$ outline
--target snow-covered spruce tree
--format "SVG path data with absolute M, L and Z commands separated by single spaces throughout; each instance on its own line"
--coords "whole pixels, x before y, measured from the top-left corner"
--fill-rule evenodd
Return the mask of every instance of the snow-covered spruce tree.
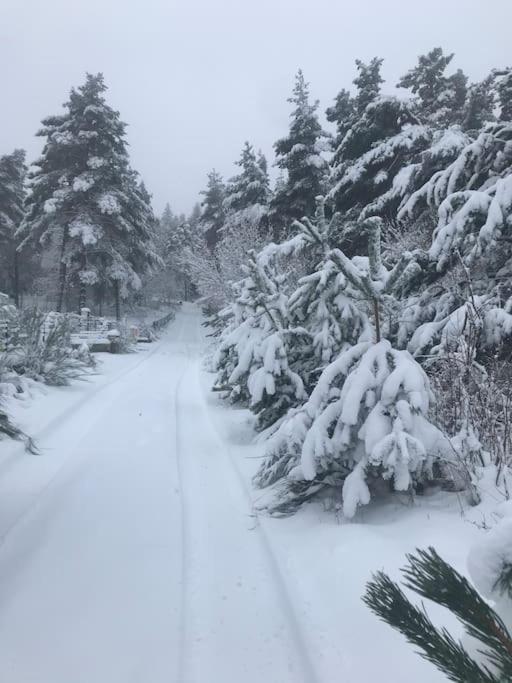
M 350 129 L 354 121 L 356 114 L 356 107 L 355 100 L 347 89 L 342 89 L 336 97 L 333 105 L 326 110 L 326 117 L 328 121 L 335 124 L 336 128 L 336 133 L 333 140 L 332 146 L 334 150 L 334 156 L 332 162 L 333 166 L 338 163 L 338 151 L 345 136 Z
M 416 97 L 416 112 L 423 122 L 429 121 L 436 125 L 443 126 L 462 122 L 467 93 L 467 78 L 460 69 L 448 77 L 445 73 L 454 56 L 453 54 L 444 54 L 442 48 L 436 47 L 427 54 L 419 57 L 417 66 L 407 72 L 399 81 L 398 87 L 409 89 Z
M 307 245 L 304 250 L 309 261 L 316 264 L 311 272 L 299 279 L 297 286 L 289 298 L 289 313 L 293 318 L 295 325 L 304 328 L 311 340 L 312 352 L 309 364 L 307 385 L 317 378 L 324 367 L 338 356 L 340 352 L 365 339 L 370 340 L 374 333 L 364 309 L 357 305 L 351 285 L 330 256 L 332 235 L 338 233 L 339 213 L 327 219 L 325 209 L 325 201 L 323 197 L 317 197 L 317 207 L 314 221 L 306 217 L 301 221 L 295 221 L 295 228 L 303 235 Z
M 261 151 L 257 156 L 250 144 L 246 142 L 237 165 L 241 167 L 241 172 L 237 175 L 230 179 L 226 187 L 226 194 L 224 202 L 225 218 L 221 233 L 221 238 L 217 245 L 216 254 L 221 269 L 231 282 L 238 280 L 241 276 L 239 267 L 245 259 L 243 254 L 237 246 L 241 243 L 245 248 L 256 249 L 263 244 L 268 228 L 268 206 L 270 198 L 269 180 L 266 160 Z M 233 263 L 233 258 L 229 257 L 230 251 L 241 259 L 238 265 L 236 276 L 232 268 L 228 267 L 229 262 Z
M 384 59 L 375 57 L 367 64 L 358 59 L 355 62 L 359 73 L 353 82 L 357 89 L 357 94 L 355 102 L 357 113 L 360 115 L 364 113 L 367 106 L 379 96 L 382 84 L 384 80 L 381 75 L 381 69 Z
M 502 121 L 512 121 L 512 67 L 500 70 L 496 70 L 493 74 L 496 84 L 496 88 L 498 95 L 500 113 L 499 118 Z
M 328 196 L 338 211 L 346 212 L 352 210 L 362 219 L 377 214 L 390 221 L 394 219 L 404 191 L 408 184 L 412 165 L 419 160 L 419 154 L 428 147 L 432 138 L 432 132 L 429 127 L 421 124 L 405 102 L 393 97 L 377 97 L 368 103 L 364 111 L 354 122 L 346 134 L 337 150 L 331 178 L 332 187 Z
M 411 644 L 419 648 L 420 654 L 456 683 L 503 683 L 512 679 L 512 523 L 509 519 L 500 523 L 471 553 L 469 559 L 470 574 L 479 592 L 432 548 L 407 556 L 408 564 L 403 571 L 406 587 L 425 598 L 446 608 L 456 616 L 464 629 L 465 637 L 463 642 L 457 640 L 445 629 L 439 629 L 433 624 L 424 608 L 413 604 L 398 585 L 382 572 L 378 572 L 369 583 L 363 600 L 377 616 L 404 635 Z
M 269 255 L 264 249 L 258 256 L 253 252 L 245 268 L 246 276 L 237 286 L 238 296 L 234 304 L 235 308 L 233 323 L 221 340 L 214 364 L 218 371 L 218 377 L 214 389 L 226 392 L 232 401 L 246 401 L 257 417 L 256 429 L 262 430 L 272 425 L 288 411 L 306 398 L 303 379 L 293 368 L 302 352 L 303 332 L 291 327 L 288 317 L 288 300 L 283 287 L 284 278 L 274 273 Z
M 444 169 L 435 173 L 425 185 L 410 196 L 399 215 L 413 219 L 426 209 L 438 210 L 438 223 L 428 255 L 430 266 L 420 294 L 412 298 L 403 317 L 401 338 L 410 338 L 409 349 L 417 355 L 426 353 L 439 344 L 444 335 L 445 342 L 456 343 L 466 327 L 468 305 L 481 321 L 481 348 L 497 347 L 512 334 L 512 291 L 509 286 L 512 273 L 512 250 L 510 238 L 512 207 L 512 125 L 508 122 L 497 122 L 487 125 L 476 139 L 465 146 L 454 161 Z
M 408 352 L 395 350 L 388 341 L 381 339 L 380 307 L 385 296 L 390 295 L 408 275 L 411 256 L 406 254 L 390 272 L 383 267 L 380 251 L 380 219 L 374 218 L 367 221 L 365 226 L 369 236 L 369 257 L 348 259 L 339 249 L 332 250 L 329 256 L 352 288 L 373 312 L 375 327 L 375 342 L 362 341 L 344 351 L 323 370 L 311 395 L 303 406 L 291 411 L 268 442 L 267 456 L 255 478 L 259 487 L 278 483 L 275 499 L 265 507 L 274 512 L 289 513 L 323 489 L 342 488 L 344 515 L 352 518 L 358 505 L 369 503 L 371 483 L 379 479 L 390 480 L 396 490 L 409 490 L 417 482 L 429 476 L 434 460 L 446 450 L 444 437 L 427 419 L 431 395 L 427 376 Z
M 125 193 L 127 201 L 124 207 L 124 218 L 127 228 L 126 234 L 123 241 L 116 247 L 117 263 L 117 268 L 112 267 L 109 271 L 110 279 L 114 281 L 114 292 L 116 311 L 116 318 L 120 320 L 120 299 L 127 299 L 131 291 L 136 293 L 140 291 L 142 286 L 142 276 L 164 267 L 163 259 L 156 251 L 155 242 L 157 231 L 157 221 L 151 205 L 151 196 L 135 171 L 131 170 L 126 181 Z
M 334 319 L 336 314 L 329 309 L 326 315 L 330 318 L 326 323 L 329 329 L 325 329 L 321 307 L 315 300 L 315 293 L 322 291 L 328 306 L 337 296 L 337 285 L 328 274 L 315 279 L 316 268 L 309 265 L 308 271 L 312 272 L 311 278 L 305 277 L 294 291 L 295 273 L 286 271 L 294 261 L 298 260 L 313 264 L 321 263 L 328 250 L 328 237 L 337 216 L 328 221 L 325 217 L 323 197 L 317 199 L 317 218 L 313 222 L 306 218 L 293 224 L 298 233 L 282 243 L 260 244 L 260 249 L 255 249 L 254 266 L 260 267 L 277 281 L 280 292 L 284 297 L 284 289 L 292 294 L 285 306 L 287 334 L 292 335 L 295 331 L 300 337 L 300 347 L 307 346 L 308 351 L 302 354 L 304 361 L 300 375 L 308 386 L 311 374 L 317 374 L 319 365 L 324 362 L 327 349 L 322 349 L 322 344 L 328 345 L 340 336 L 335 326 L 351 325 L 348 320 L 338 324 Z M 219 377 L 217 385 L 225 386 L 238 363 L 239 352 L 251 333 L 251 328 L 259 325 L 261 317 L 257 310 L 255 296 L 259 296 L 252 276 L 245 265 L 238 281 L 234 283 L 235 300 L 222 314 L 222 319 L 230 322 L 222 335 L 219 351 L 216 360 Z M 237 253 L 238 239 L 226 239 L 226 252 L 242 261 L 246 260 L 243 253 Z M 237 385 L 234 395 L 248 397 L 249 393 Z M 223 248 L 218 248 L 219 261 L 223 261 Z M 306 329 L 305 322 L 311 320 L 311 330 Z M 233 273 L 235 269 L 227 269 L 222 270 Z M 340 314 L 342 306 L 340 300 L 340 307 L 336 310 Z M 282 313 L 278 317 L 283 320 Z
M 263 213 L 268 204 L 270 193 L 266 159 L 261 153 L 257 156 L 249 142 L 245 142 L 240 158 L 236 163 L 241 169 L 239 174 L 231 178 L 227 184 L 224 205 L 226 212 L 236 214 L 250 209 L 259 210 Z
M 493 88 L 494 79 L 492 74 L 485 79 L 469 86 L 463 112 L 463 116 L 461 124 L 463 129 L 476 136 L 484 126 L 487 123 L 493 122 L 496 118 L 494 113 L 495 103 L 495 94 Z
M 207 188 L 201 193 L 204 197 L 201 206 L 202 211 L 200 221 L 202 231 L 205 235 L 206 243 L 209 249 L 213 251 L 220 238 L 225 219 L 226 211 L 224 207 L 224 202 L 226 194 L 226 189 L 221 175 L 214 169 L 208 174 L 207 181 Z
M 375 57 L 368 64 L 356 59 L 358 74 L 353 82 L 357 89 L 357 93 L 354 98 L 347 89 L 342 89 L 335 98 L 334 104 L 326 110 L 326 119 L 336 125 L 336 133 L 332 145 L 334 155 L 331 163 L 332 167 L 339 167 L 345 159 L 345 152 L 342 144 L 346 136 L 370 103 L 374 101 L 380 94 L 381 85 L 384 81 L 380 73 L 383 59 Z
M 0 289 L 8 293 L 13 297 L 15 304 L 19 305 L 20 285 L 20 254 L 17 250 L 18 240 L 15 235 L 22 221 L 24 213 L 26 167 L 25 162 L 25 151 L 17 149 L 12 154 L 0 156 Z
M 269 219 L 275 236 L 278 237 L 285 233 L 296 219 L 300 219 L 304 216 L 313 216 L 315 211 L 315 200 L 318 195 L 323 195 L 328 171 L 328 163 L 322 154 L 330 149 L 330 136 L 322 128 L 317 115 L 318 101 L 310 102 L 309 88 L 300 69 L 297 74 L 293 93 L 289 101 L 294 107 L 291 117 L 289 134 L 275 143 L 276 164 L 285 174 L 283 181 L 275 190 L 271 203 Z
M 88 75 L 84 85 L 72 90 L 64 114 L 46 118 L 38 135 L 47 138 L 42 154 L 30 174 L 31 190 L 26 217 L 20 229 L 21 245 L 34 244 L 40 249 L 58 248 L 59 272 L 58 311 L 63 309 L 69 285 L 79 290 L 79 306 L 84 306 L 88 287 L 102 286 L 121 295 L 140 286 L 140 273 L 151 261 L 151 250 L 146 222 L 152 211 L 140 191 L 136 176 L 129 166 L 124 124 L 117 113 L 106 103 L 104 95 L 106 88 L 102 74 Z M 146 253 L 147 259 L 139 257 Z

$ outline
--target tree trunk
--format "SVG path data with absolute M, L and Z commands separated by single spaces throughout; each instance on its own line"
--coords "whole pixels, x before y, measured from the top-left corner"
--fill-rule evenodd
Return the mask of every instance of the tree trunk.
M 380 321 L 379 304 L 378 300 L 374 298 L 373 303 L 375 323 L 376 337 L 376 341 L 377 343 L 381 341 Z
M 120 322 L 121 316 L 120 305 L 120 301 L 119 284 L 117 280 L 114 283 L 115 306 L 116 314 L 116 320 Z
M 81 314 L 82 309 L 86 307 L 87 299 L 87 288 L 86 283 L 81 280 L 80 279 L 79 296 L 78 309 L 78 313 Z M 87 265 L 87 255 L 84 250 L 81 255 L 81 270 L 85 269 Z
M 19 308 L 20 302 L 19 279 L 19 253 L 16 249 L 14 252 L 13 275 L 13 294 L 14 302 L 17 308 Z
M 64 228 L 61 248 L 59 270 L 59 290 L 57 306 L 57 312 L 62 312 L 66 287 L 67 269 L 67 265 L 64 260 L 67 241 L 67 232 L 66 228 Z

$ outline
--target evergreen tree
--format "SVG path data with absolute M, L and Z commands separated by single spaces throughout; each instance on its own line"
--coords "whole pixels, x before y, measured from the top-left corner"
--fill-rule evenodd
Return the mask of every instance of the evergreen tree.
M 20 255 L 17 249 L 19 241 L 16 234 L 24 216 L 25 182 L 26 171 L 24 150 L 16 150 L 11 154 L 0 157 L 0 288 L 12 295 L 16 305 L 19 305 L 20 285 Z
M 310 102 L 309 87 L 300 69 L 297 74 L 292 97 L 288 101 L 294 106 L 289 134 L 275 143 L 276 164 L 285 174 L 284 182 L 276 188 L 271 204 L 270 221 L 276 234 L 285 232 L 295 219 L 314 215 L 316 196 L 323 194 L 329 164 L 321 154 L 329 149 L 329 135 L 323 131 L 317 116 L 318 102 Z
M 338 152 L 345 136 L 353 124 L 356 110 L 355 102 L 348 90 L 342 89 L 338 94 L 335 99 L 334 105 L 330 107 L 326 110 L 326 116 L 328 121 L 336 124 L 336 133 L 333 144 L 335 152 L 334 159 L 334 164 L 339 163 Z
M 384 59 L 375 57 L 371 60 L 369 64 L 365 64 L 360 60 L 356 60 L 356 65 L 359 73 L 353 82 L 357 88 L 357 95 L 355 104 L 358 115 L 364 114 L 367 106 L 377 98 L 380 93 L 381 85 L 384 81 L 381 76 L 380 70 Z
M 432 138 L 431 130 L 426 126 L 422 125 L 406 103 L 393 97 L 379 97 L 367 105 L 363 114 L 356 119 L 342 141 L 337 151 L 331 177 L 332 188 L 328 196 L 338 211 L 346 212 L 351 211 L 363 218 L 374 215 L 380 215 L 390 220 L 394 218 L 404 189 L 408 183 L 411 165 L 417 161 L 422 151 L 427 148 Z
M 438 211 L 438 222 L 428 254 L 428 262 L 421 287 L 421 295 L 409 304 L 406 316 L 409 328 L 414 332 L 409 342 L 409 350 L 418 356 L 436 347 L 440 352 L 447 345 L 455 346 L 464 339 L 464 331 L 470 332 L 464 322 L 468 305 L 479 321 L 479 348 L 493 348 L 506 342 L 512 336 L 512 291 L 509 284 L 512 273 L 512 247 L 508 234 L 510 230 L 509 219 L 512 208 L 512 158 L 510 143 L 512 132 L 512 125 L 503 121 L 486 126 L 477 139 L 468 143 L 448 166 L 434 174 L 430 180 L 410 197 L 401 211 L 401 215 L 414 219 L 426 207 Z M 444 288 L 439 285 L 452 274 L 461 285 L 456 287 Z
M 264 207 L 268 204 L 269 196 L 269 183 L 266 160 L 261 153 L 257 157 L 251 145 L 246 141 L 240 158 L 236 163 L 241 169 L 240 174 L 231 178 L 226 188 L 226 194 L 224 205 L 227 211 L 236 212 L 243 211 L 256 206 Z
M 383 266 L 380 248 L 380 221 L 374 217 L 364 224 L 368 234 L 368 259 L 348 259 L 340 249 L 334 249 L 326 255 L 345 279 L 345 295 L 354 301 L 354 307 L 348 309 L 348 314 L 356 321 L 364 304 L 374 320 L 375 343 L 362 336 L 352 345 L 348 345 L 325 367 L 306 403 L 288 414 L 268 443 L 267 456 L 255 478 L 258 487 L 279 483 L 276 499 L 269 506 L 273 512 L 289 512 L 327 487 L 342 487 L 344 512 L 347 517 L 353 516 L 358 505 L 370 502 L 370 483 L 379 478 L 392 480 L 395 490 L 406 490 L 430 474 L 433 460 L 447 451 L 443 435 L 427 419 L 430 397 L 429 382 L 424 372 L 408 353 L 394 349 L 388 341 L 380 339 L 383 331 L 381 312 L 385 297 L 391 295 L 410 274 L 408 268 L 412 256 L 407 254 L 389 271 Z M 366 324 L 359 323 L 359 329 L 366 335 Z
M 398 87 L 410 89 L 417 98 L 417 112 L 421 119 L 439 125 L 448 125 L 452 123 L 458 123 L 462 120 L 467 91 L 467 78 L 460 69 L 448 77 L 445 73 L 455 54 L 444 54 L 442 48 L 436 47 L 427 54 L 419 57 L 417 66 L 407 72 L 399 81 Z
M 226 195 L 226 189 L 221 175 L 213 169 L 208 175 L 208 181 L 206 190 L 201 193 L 204 197 L 202 204 L 201 222 L 207 245 L 212 252 L 219 241 L 226 215 L 226 211 L 224 207 L 224 203 Z
M 273 261 L 276 256 L 273 244 L 269 250 L 263 249 L 258 256 L 252 252 L 245 268 L 245 278 L 234 287 L 237 294 L 233 309 L 233 323 L 221 340 L 214 364 L 218 372 L 217 384 L 218 390 L 227 391 L 231 401 L 245 401 L 257 417 L 257 428 L 261 430 L 271 426 L 290 409 L 306 398 L 303 379 L 293 368 L 300 350 L 301 335 L 296 334 L 290 324 L 288 300 L 282 278 L 276 276 Z
M 296 222 L 296 227 L 304 237 L 307 245 L 304 250 L 306 260 L 316 264 L 311 272 L 299 279 L 295 291 L 290 295 L 289 308 L 295 325 L 304 329 L 310 337 L 311 349 L 310 368 L 308 373 L 308 385 L 317 379 L 320 372 L 344 350 L 363 340 L 372 339 L 372 330 L 367 316 L 358 304 L 349 290 L 347 280 L 330 257 L 331 241 L 336 234 L 340 216 L 336 213 L 329 221 L 326 216 L 324 199 L 318 196 L 315 221 L 305 218 L 300 222 Z
M 497 80 L 497 88 L 500 112 L 500 120 L 511 122 L 512 120 L 512 68 L 494 71 L 494 75 Z
M 38 135 L 46 138 L 44 149 L 31 174 L 31 193 L 26 217 L 21 230 L 24 245 L 32 243 L 39 248 L 57 247 L 59 251 L 59 290 L 57 308 L 62 310 L 68 285 L 79 288 L 79 307 L 84 306 L 87 288 L 101 286 L 114 291 L 116 300 L 140 286 L 140 274 L 153 260 L 148 224 L 152 219 L 151 209 L 138 183 L 137 175 L 130 169 L 125 138 L 125 125 L 115 111 L 106 103 L 104 95 L 106 88 L 102 74 L 88 75 L 84 85 L 72 90 L 63 115 L 47 117 Z
M 493 80 L 491 76 L 478 83 L 473 84 L 469 87 L 466 101 L 464 107 L 462 126 L 464 130 L 476 133 L 480 132 L 484 125 L 495 120 L 494 110 L 495 100 L 495 96 L 492 88 Z

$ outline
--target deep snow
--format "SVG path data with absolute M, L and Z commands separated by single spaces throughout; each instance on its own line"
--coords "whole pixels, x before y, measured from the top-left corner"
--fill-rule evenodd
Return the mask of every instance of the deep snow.
M 0 681 L 11 683 L 212 683 L 368 683 L 375 681 L 430 683 L 447 680 L 413 651 L 400 636 L 376 619 L 359 599 L 371 572 L 382 567 L 397 577 L 406 552 L 431 545 L 465 573 L 468 548 L 482 532 L 462 517 L 456 496 L 440 493 L 419 499 L 413 507 L 402 497 L 371 505 L 346 524 L 316 503 L 289 519 L 254 517 L 251 502 L 260 495 L 249 483 L 263 449 L 251 439 L 250 413 L 225 406 L 208 389 L 212 379 L 203 368 L 204 334 L 198 309 L 186 304 L 159 342 L 127 356 L 104 356 L 101 373 L 73 387 L 49 390 L 25 403 L 13 400 L 9 406 L 16 419 L 38 439 L 41 456 L 26 455 L 18 444 L 0 442 Z M 432 606 L 430 613 L 457 629 L 447 614 Z

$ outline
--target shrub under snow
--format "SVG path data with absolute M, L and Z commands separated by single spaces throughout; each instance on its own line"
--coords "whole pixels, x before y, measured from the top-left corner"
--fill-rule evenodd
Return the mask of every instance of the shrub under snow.
M 324 370 L 309 400 L 299 409 L 292 411 L 269 441 L 266 459 L 256 477 L 257 485 L 264 486 L 278 481 L 285 475 L 287 479 L 287 494 L 280 493 L 279 500 L 268 507 L 277 511 L 290 511 L 321 488 L 343 485 L 343 514 L 352 518 L 358 506 L 369 502 L 371 483 L 378 478 L 390 480 L 395 490 L 407 490 L 417 482 L 429 476 L 435 458 L 448 453 L 448 444 L 440 431 L 430 423 L 427 417 L 431 395 L 427 376 L 407 351 L 394 350 L 387 340 L 375 344 L 361 343 L 344 352 Z

